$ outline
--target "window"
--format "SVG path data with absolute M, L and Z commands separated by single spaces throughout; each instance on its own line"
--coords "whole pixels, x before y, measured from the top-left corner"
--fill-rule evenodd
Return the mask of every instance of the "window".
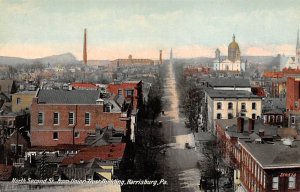
M 118 95 L 122 95 L 122 89 L 119 89 L 118 91 Z
M 68 121 L 69 125 L 73 125 L 75 122 L 75 118 L 74 120 L 75 116 L 74 112 L 69 112 L 68 119 Z
M 222 104 L 223 103 L 219 102 L 217 104 L 217 109 L 222 109 Z
M 241 109 L 244 110 L 246 110 L 246 103 L 242 103 L 241 105 Z
M 278 190 L 279 184 L 279 177 L 277 176 L 275 177 L 273 177 L 272 182 L 272 189 L 274 190 Z
M 126 93 L 127 97 L 133 96 L 134 90 L 126 90 Z
M 16 100 L 17 104 L 20 104 L 22 102 L 21 98 L 17 98 L 17 102 Z
M 79 138 L 80 137 L 80 133 L 79 132 L 75 132 L 74 135 L 75 138 Z
M 233 114 L 232 113 L 228 113 L 228 119 L 232 119 L 233 118 Z
M 53 140 L 58 140 L 58 132 L 53 132 Z
M 44 113 L 40 112 L 38 114 L 38 124 L 43 124 L 44 120 Z
M 53 115 L 53 123 L 54 125 L 58 125 L 59 123 L 59 113 L 58 112 L 54 112 Z
M 91 113 L 87 112 L 85 114 L 85 125 L 90 125 L 90 120 L 91 122 L 90 118 L 91 120 L 90 114 Z
M 295 189 L 296 187 L 296 180 L 295 176 L 290 176 L 288 179 L 288 188 L 291 189 Z
M 295 116 L 291 116 L 291 124 L 295 124 L 295 120 L 296 120 Z
M 221 119 L 222 117 L 221 113 L 218 113 L 217 115 L 217 119 Z
M 252 109 L 254 109 L 255 111 L 256 107 L 256 103 L 254 101 L 252 104 Z
M 254 112 L 252 115 L 252 119 L 256 119 L 256 114 Z
M 231 110 L 233 109 L 233 105 L 232 102 L 229 102 L 228 105 L 228 109 Z

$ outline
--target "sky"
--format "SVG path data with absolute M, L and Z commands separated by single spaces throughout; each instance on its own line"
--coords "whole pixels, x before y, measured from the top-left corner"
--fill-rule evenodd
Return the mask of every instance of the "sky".
M 82 61 L 83 39 L 84 28 L 87 28 L 88 44 L 88 59 L 95 59 L 99 60 L 125 58 L 130 54 L 135 58 L 144 58 L 159 59 L 159 50 L 163 50 L 163 57 L 168 57 L 170 49 L 173 48 L 174 58 L 180 58 L 203 57 L 201 56 L 213 57 L 216 48 L 221 49 L 221 55 L 227 55 L 227 48 L 234 34 L 241 50 L 241 55 L 270 55 L 274 56 L 278 54 L 295 55 L 295 51 L 297 36 L 297 31 L 300 25 L 300 1 L 295 0 L 168 0 L 52 0 L 0 0 L 0 56 L 10 56 L 28 58 L 37 58 L 70 52 L 78 59 Z

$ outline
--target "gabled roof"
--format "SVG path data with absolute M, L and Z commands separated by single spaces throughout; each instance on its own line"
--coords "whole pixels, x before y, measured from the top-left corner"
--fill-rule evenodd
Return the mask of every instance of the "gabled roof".
M 3 92 L 7 94 L 10 94 L 14 85 L 14 81 L 12 80 L 0 80 L 0 92 Z
M 96 90 L 70 90 L 72 91 L 66 90 L 40 90 L 37 95 L 38 99 L 38 103 L 42 103 L 49 104 L 47 103 L 56 104 L 96 104 L 96 100 L 100 98 L 100 91 Z

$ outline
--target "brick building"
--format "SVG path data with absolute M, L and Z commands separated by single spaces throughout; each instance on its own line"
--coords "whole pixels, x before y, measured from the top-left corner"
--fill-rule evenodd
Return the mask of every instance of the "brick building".
M 300 109 L 299 103 L 300 99 L 300 80 L 299 78 L 295 78 L 289 77 L 287 80 L 287 89 L 286 106 L 287 110 L 292 110 L 299 111 Z
M 278 192 L 293 192 L 300 191 L 300 163 L 299 159 L 300 149 L 300 142 L 298 141 L 287 140 L 262 143 L 260 142 L 253 142 L 240 140 L 239 145 L 241 149 L 241 162 L 240 166 L 241 170 L 241 185 L 246 191 L 253 192 L 255 191 L 260 192 L 267 192 L 271 191 Z
M 119 129 L 124 129 L 124 135 L 130 134 L 129 126 L 130 124 L 130 105 L 123 106 L 111 98 L 100 98 L 100 91 L 96 90 L 40 90 L 35 98 L 33 98 L 31 109 L 31 142 L 32 146 L 55 146 L 61 144 L 85 144 L 87 137 L 91 134 L 95 134 L 96 128 L 102 128 L 111 125 Z
M 125 101 L 129 101 L 133 100 L 133 109 L 139 109 L 142 107 L 143 99 L 142 84 L 144 83 L 141 81 L 126 81 L 124 82 L 116 83 L 112 83 L 107 86 L 107 92 L 120 96 L 124 97 Z
M 292 190 L 287 190 L 286 185 L 286 179 L 281 179 L 276 183 L 285 182 L 279 186 L 272 188 L 272 179 L 272 175 L 285 175 L 293 172 L 293 162 L 297 162 L 299 158 L 295 157 L 299 154 L 299 149 L 293 149 L 287 154 L 283 151 L 288 150 L 299 145 L 285 146 L 281 143 L 282 138 L 288 138 L 297 139 L 298 136 L 294 129 L 288 128 L 280 128 L 266 124 L 260 119 L 252 120 L 254 119 L 234 118 L 235 119 L 223 120 L 216 120 L 217 137 L 220 150 L 222 151 L 225 162 L 232 168 L 234 169 L 234 187 L 235 191 L 244 192 L 252 192 L 257 191 L 262 192 L 275 191 L 298 191 L 298 183 Z M 250 148 L 243 149 L 241 143 L 245 145 L 251 145 Z M 266 175 L 264 179 L 262 175 Z M 294 143 L 297 144 L 298 141 Z

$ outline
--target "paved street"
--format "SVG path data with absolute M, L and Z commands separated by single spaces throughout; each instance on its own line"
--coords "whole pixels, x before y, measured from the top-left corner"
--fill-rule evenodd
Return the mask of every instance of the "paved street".
M 180 115 L 178 106 L 179 102 L 178 95 L 176 89 L 176 84 L 173 69 L 172 63 L 168 65 L 168 71 L 164 80 L 164 91 L 163 102 L 165 103 L 164 108 L 165 113 L 160 118 L 163 125 L 160 132 L 165 142 L 169 144 L 172 147 L 166 148 L 166 154 L 161 153 L 159 159 L 161 167 L 164 173 L 162 177 L 168 181 L 168 185 L 164 186 L 162 191 L 182 192 L 181 191 L 187 192 L 191 191 L 192 192 L 199 191 L 199 184 L 200 176 L 199 171 L 197 167 L 197 162 L 199 158 L 199 153 L 193 148 L 187 150 L 185 146 L 187 142 L 191 147 L 195 146 L 194 136 L 189 129 L 185 128 L 184 119 Z

